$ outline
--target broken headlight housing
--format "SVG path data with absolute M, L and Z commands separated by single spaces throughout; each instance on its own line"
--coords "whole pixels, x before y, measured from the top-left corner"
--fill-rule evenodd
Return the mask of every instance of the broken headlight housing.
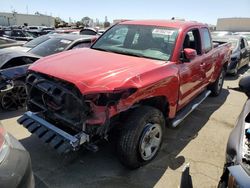
M 103 106 L 116 105 L 119 100 L 128 98 L 130 96 L 135 93 L 137 89 L 133 88 L 129 88 L 131 89 L 118 90 L 111 92 L 113 93 L 108 93 L 90 94 L 85 96 L 86 101 L 90 100 L 90 101 L 94 102 L 94 104 L 99 106 Z

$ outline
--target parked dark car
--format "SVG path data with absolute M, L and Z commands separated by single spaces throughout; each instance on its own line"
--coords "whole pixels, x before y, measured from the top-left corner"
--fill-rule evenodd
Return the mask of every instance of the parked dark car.
M 2 91 L 5 91 L 0 93 L 0 107 L 5 110 L 13 110 L 24 106 L 26 98 L 25 85 L 26 70 L 27 70 L 30 64 L 43 57 L 58 53 L 63 51 L 80 48 L 89 47 L 95 38 L 94 36 L 63 34 L 65 35 L 53 35 L 53 37 L 38 45 L 27 52 L 28 53 L 17 51 L 9 51 L 5 54 L 5 50 L 0 51 L 0 81 L 2 80 Z M 2 53 L 5 55 L 1 56 L 1 54 Z
M 250 46 L 249 46 L 247 41 L 244 37 L 240 36 L 230 35 L 231 36 L 218 37 L 220 38 L 216 37 L 213 38 L 213 42 L 216 42 L 220 44 L 224 42 L 230 42 L 232 45 L 232 49 L 231 62 L 228 64 L 227 73 L 231 74 L 236 75 L 238 74 L 238 70 L 242 67 L 248 65 L 248 64 L 250 60 Z
M 250 46 L 250 32 L 236 32 L 233 34 L 238 35 L 240 35 L 244 37 L 245 37 L 245 38 Z
M 27 42 L 21 46 L 14 46 L 6 48 L 5 48 L 5 52 L 7 52 L 6 50 L 12 50 L 26 52 L 30 50 L 36 46 L 42 43 L 51 38 L 55 37 L 57 35 L 45 35 L 35 38 L 32 40 L 28 42 Z M 2 61 L 1 58 L 0 56 L 0 61 Z M 0 52 L 0 54 L 4 54 L 2 53 Z M 21 42 L 20 40 L 19 42 Z
M 18 41 L 10 39 L 4 37 L 0 37 L 0 49 L 4 48 L 11 47 L 21 46 L 25 44 L 26 43 L 22 41 Z
M 31 165 L 30 155 L 17 139 L 16 139 L 10 134 L 5 131 L 3 127 L 0 122 L 0 187 L 3 188 L 10 188 L 14 187 L 23 188 L 33 188 L 35 187 L 35 183 Z
M 36 36 L 36 37 L 47 34 L 51 31 L 55 30 L 55 29 L 51 27 L 41 26 L 28 26 L 26 30 L 27 32 L 31 34 Z
M 232 88 L 236 90 L 244 92 L 248 97 L 248 99 L 238 119 L 235 127 L 232 131 L 229 137 L 227 145 L 226 154 L 226 158 L 223 175 L 222 176 L 218 187 L 221 188 L 227 188 L 225 187 L 234 188 L 238 187 L 249 188 L 250 186 L 250 75 L 241 79 L 239 83 L 239 88 Z
M 20 41 L 29 41 L 35 38 L 33 35 L 21 29 L 4 29 L 6 30 L 2 30 L 0 33 L 0 36 L 4 36 L 4 37 Z

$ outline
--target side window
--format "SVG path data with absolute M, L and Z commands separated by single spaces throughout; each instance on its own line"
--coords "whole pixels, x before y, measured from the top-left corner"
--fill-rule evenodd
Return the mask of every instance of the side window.
M 198 55 L 202 54 L 201 53 L 201 44 L 199 31 L 198 29 L 195 29 L 188 31 L 185 37 L 183 44 L 183 49 L 186 48 L 190 48 L 196 50 Z
M 80 31 L 80 35 L 96 35 L 98 34 L 94 31 L 89 29 L 82 29 L 84 30 Z
M 212 48 L 212 44 L 211 39 L 209 32 L 210 31 L 206 28 L 202 28 L 201 31 L 202 33 L 203 49 L 205 52 L 205 53 L 209 52 Z

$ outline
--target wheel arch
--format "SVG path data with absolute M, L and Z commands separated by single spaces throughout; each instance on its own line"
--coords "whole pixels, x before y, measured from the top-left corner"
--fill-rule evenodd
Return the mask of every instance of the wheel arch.
M 140 105 L 150 106 L 155 108 L 161 111 L 165 117 L 167 117 L 169 113 L 169 104 L 168 99 L 164 96 L 154 96 L 156 97 L 152 97 L 145 99 L 144 99 L 138 102 L 137 105 L 139 104 Z

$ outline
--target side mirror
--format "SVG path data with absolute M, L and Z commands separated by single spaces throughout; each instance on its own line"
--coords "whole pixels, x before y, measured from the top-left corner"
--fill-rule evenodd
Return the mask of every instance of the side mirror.
M 246 94 L 249 99 L 250 97 L 250 76 L 247 76 L 243 78 L 239 81 L 239 89 Z
M 184 51 L 185 57 L 187 60 L 191 60 L 195 58 L 197 55 L 197 51 L 193 49 L 189 48 L 185 48 Z

